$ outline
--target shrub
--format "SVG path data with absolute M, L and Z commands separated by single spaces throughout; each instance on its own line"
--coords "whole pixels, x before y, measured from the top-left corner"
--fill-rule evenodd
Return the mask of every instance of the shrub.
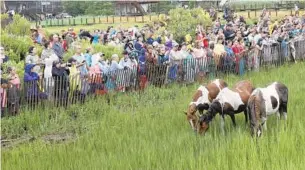
M 20 36 L 12 34 L 10 34 L 4 31 L 2 31 L 1 34 L 1 45 L 4 47 L 6 51 L 5 50 L 6 55 L 8 55 L 10 60 L 14 60 L 14 61 L 18 62 L 25 58 L 26 55 L 30 46 L 34 45 L 30 37 L 28 36 Z
M 16 14 L 13 18 L 13 22 L 12 22 L 5 27 L 5 32 L 7 32 L 7 33 L 21 36 L 30 35 L 30 31 L 31 23 L 23 17 L 19 16 L 21 15 Z
M 4 48 L 5 47 L 6 52 L 5 50 L 6 55 L 8 55 L 10 60 L 12 60 L 16 62 L 18 62 L 24 59 L 28 51 L 29 47 L 34 45 L 34 44 L 29 35 L 30 35 L 30 29 L 31 23 L 24 18 L 17 14 L 13 16 L 13 21 L 7 25 L 3 27 L 5 28 L 1 30 L 1 44 Z M 1 16 L 1 22 L 9 17 L 5 14 Z
M 190 34 L 191 36 L 195 36 L 195 30 L 197 25 L 200 24 L 204 24 L 202 25 L 207 26 L 211 25 L 212 21 L 207 13 L 206 15 L 204 11 L 202 8 L 188 9 L 178 8 L 176 9 L 170 10 L 169 15 L 170 18 L 166 28 L 172 33 L 173 33 L 175 39 L 180 43 L 183 41 L 185 35 Z

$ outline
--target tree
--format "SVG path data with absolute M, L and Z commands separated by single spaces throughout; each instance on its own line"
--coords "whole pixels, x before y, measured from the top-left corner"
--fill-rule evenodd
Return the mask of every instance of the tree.
M 88 4 L 88 8 L 85 10 L 85 14 L 88 15 L 113 15 L 115 10 L 114 7 L 114 6 L 113 2 L 105 2 L 97 1 L 93 1 Z
M 85 13 L 85 11 L 88 7 L 88 3 L 84 1 L 66 1 L 62 2 L 64 8 L 66 12 L 73 16 L 82 15 L 86 14 Z
M 74 16 L 81 15 L 113 15 L 114 13 L 114 9 L 113 2 L 95 1 L 64 1 L 63 4 L 65 11 L 70 14 Z
M 204 26 L 209 26 L 212 24 L 212 20 L 210 19 L 209 15 L 204 12 L 202 8 L 188 9 L 179 8 L 171 10 L 170 9 L 169 16 L 170 18 L 166 28 L 172 33 L 173 33 L 174 37 L 176 40 L 181 42 L 184 38 L 185 35 L 190 34 L 191 36 L 195 36 L 195 31 L 196 27 L 198 24 L 202 24 Z
M 177 4 L 177 2 L 165 1 L 161 1 L 159 2 L 158 3 L 158 4 L 152 6 L 151 9 L 152 12 L 161 13 L 167 13 L 172 9 L 176 8 Z

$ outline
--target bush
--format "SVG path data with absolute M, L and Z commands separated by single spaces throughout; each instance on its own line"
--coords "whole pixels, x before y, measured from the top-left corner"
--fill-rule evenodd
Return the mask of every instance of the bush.
M 7 33 L 21 36 L 30 35 L 31 32 L 30 31 L 31 23 L 29 21 L 17 14 L 13 16 L 13 22 L 12 22 L 8 25 L 5 28 L 5 32 L 7 32 Z
M 191 36 L 195 36 L 195 30 L 197 25 L 199 24 L 203 24 L 203 26 L 209 26 L 213 23 L 208 14 L 205 14 L 204 10 L 202 8 L 188 9 L 178 8 L 176 9 L 170 10 L 169 15 L 170 18 L 166 28 L 172 33 L 173 33 L 175 39 L 180 43 L 183 41 L 185 35 L 190 34 Z
M 5 52 L 7 56 L 8 55 L 10 60 L 14 60 L 14 61 L 18 62 L 25 58 L 26 55 L 28 51 L 29 47 L 34 45 L 33 42 L 29 36 L 20 36 L 12 34 L 8 34 L 7 32 L 3 31 L 1 33 L 1 45 L 5 48 Z
M 12 60 L 16 62 L 18 62 L 24 59 L 28 51 L 29 47 L 34 45 L 33 41 L 32 40 L 29 35 L 30 35 L 30 27 L 31 23 L 24 18 L 17 14 L 13 16 L 13 21 L 6 25 L 2 31 L 1 29 L 1 45 L 5 48 L 6 52 L 5 50 L 6 55 L 8 55 L 10 60 Z M 9 17 L 5 14 L 1 16 L 1 21 L 5 20 Z
M 2 64 L 1 66 L 2 66 L 4 72 L 3 73 L 2 77 L 5 78 L 8 76 L 7 69 L 9 67 L 15 67 L 16 69 L 16 71 L 19 76 L 20 80 L 22 80 L 24 75 L 24 64 L 25 63 L 21 62 L 18 63 L 12 60 L 11 60 L 7 62 Z

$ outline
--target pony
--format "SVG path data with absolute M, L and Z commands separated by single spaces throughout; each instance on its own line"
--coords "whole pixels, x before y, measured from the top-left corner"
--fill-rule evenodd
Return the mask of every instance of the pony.
M 273 82 L 273 83 L 264 88 L 258 88 L 253 91 L 248 102 L 247 109 L 249 116 L 250 123 L 251 133 L 252 136 L 257 135 L 257 137 L 260 137 L 262 133 L 262 127 L 261 129 L 262 125 L 266 131 L 267 129 L 267 116 L 271 115 L 276 112 L 279 119 L 282 115 L 286 121 L 287 117 L 287 113 L 288 97 L 288 89 L 284 84 L 277 82 Z
M 211 104 L 206 114 L 200 116 L 197 128 L 198 133 L 202 135 L 203 134 L 207 131 L 209 127 L 209 123 L 213 120 L 217 113 L 220 113 L 221 118 L 221 126 L 223 132 L 224 130 L 224 123 L 225 115 L 229 115 L 231 118 L 233 125 L 236 126 L 235 118 L 235 114 L 239 113 L 244 112 L 246 124 L 248 120 L 248 117 L 246 108 L 248 101 L 248 100 L 254 88 L 251 82 L 247 80 L 243 81 L 241 81 L 236 84 L 235 85 L 232 90 L 227 87 L 221 90 L 221 91 Z
M 215 79 L 207 84 L 206 86 L 201 85 L 197 90 L 193 96 L 193 99 L 188 106 L 188 107 L 187 111 L 184 112 L 187 117 L 188 122 L 190 123 L 191 127 L 195 132 L 196 130 L 196 123 L 198 122 L 198 118 L 195 113 L 198 111 L 199 111 L 200 115 L 203 114 L 203 111 L 209 109 L 209 107 L 211 103 L 216 97 L 220 91 L 224 88 L 228 86 L 226 82 L 223 80 L 219 79 Z

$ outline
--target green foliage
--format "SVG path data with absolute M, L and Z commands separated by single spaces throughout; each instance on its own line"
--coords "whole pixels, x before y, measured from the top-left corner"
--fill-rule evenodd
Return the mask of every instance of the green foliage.
M 13 20 L 10 24 L 6 25 L 4 29 L 2 30 L 1 31 L 1 44 L 5 49 L 5 54 L 9 56 L 9 59 L 14 61 L 17 62 L 21 61 L 21 59 L 25 57 L 28 51 L 29 47 L 34 45 L 33 41 L 32 40 L 29 35 L 30 35 L 30 29 L 31 23 L 24 18 L 17 14 L 13 16 Z M 1 20 L 6 19 L 8 15 L 1 15 Z
M 86 14 L 85 13 L 86 8 L 87 10 L 87 3 L 83 1 L 63 1 L 62 4 L 66 12 L 73 16 L 82 15 Z
M 1 65 L 3 68 L 4 73 L 3 73 L 2 77 L 3 76 L 5 79 L 7 75 L 8 77 L 7 68 L 10 67 L 15 67 L 16 69 L 17 74 L 19 75 L 19 76 L 21 80 L 24 74 L 24 62 L 18 62 L 18 63 L 12 60 L 7 61 L 9 62 L 4 63 Z
M 70 14 L 74 16 L 83 15 L 113 15 L 114 13 L 114 9 L 113 2 L 96 1 L 91 1 L 87 2 L 83 1 L 64 1 L 63 4 L 65 11 Z
M 88 15 L 94 15 L 92 16 L 101 15 L 114 15 L 114 13 L 113 2 L 107 2 L 95 1 L 91 1 L 89 7 L 85 10 L 85 14 Z
M 170 11 L 169 14 L 170 19 L 168 24 L 167 25 L 168 30 L 172 33 L 174 34 L 174 39 L 178 41 L 182 41 L 185 35 L 189 34 L 194 37 L 195 35 L 195 30 L 197 25 L 199 24 L 203 24 L 203 26 L 207 26 L 211 25 L 212 21 L 209 16 L 209 15 L 204 12 L 202 8 L 188 9 L 178 8 Z
M 1 44 L 5 49 L 5 54 L 8 55 L 10 60 L 13 60 L 17 62 L 21 61 L 21 59 L 25 57 L 28 51 L 29 47 L 34 45 L 32 39 L 28 36 L 20 36 L 12 34 L 8 34 L 7 32 L 3 31 L 1 33 Z
M 13 22 L 6 26 L 5 31 L 6 32 L 10 34 L 18 35 L 21 36 L 30 35 L 31 32 L 30 31 L 31 23 L 23 17 L 17 14 L 18 15 L 14 15 L 13 20 Z
M 152 6 L 151 11 L 157 13 L 168 13 L 171 9 L 175 9 L 177 4 L 177 2 L 165 1 L 162 1 L 158 2 L 158 4 Z

